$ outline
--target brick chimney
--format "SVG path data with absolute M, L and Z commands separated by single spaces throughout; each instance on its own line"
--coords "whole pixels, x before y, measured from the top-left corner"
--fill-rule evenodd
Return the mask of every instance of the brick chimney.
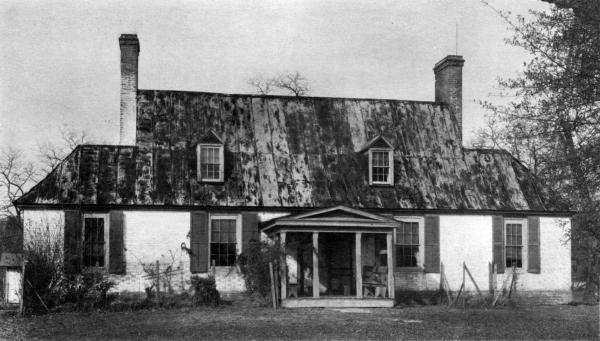
M 119 38 L 119 42 L 121 53 L 121 63 L 120 67 L 121 71 L 120 111 L 120 145 L 136 145 L 136 124 L 137 104 L 138 74 L 138 59 L 140 48 L 139 40 L 136 34 L 122 34 Z
M 459 129 L 459 137 L 462 144 L 462 69 L 465 61 L 462 56 L 454 55 L 449 55 L 434 65 L 435 83 L 435 102 L 443 102 L 449 105 L 449 108 L 455 113 Z

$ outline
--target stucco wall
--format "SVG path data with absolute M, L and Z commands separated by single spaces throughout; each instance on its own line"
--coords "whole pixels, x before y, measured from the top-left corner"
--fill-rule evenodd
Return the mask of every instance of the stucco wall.
M 191 276 L 189 255 L 180 248 L 183 242 L 189 247 L 189 240 L 187 236 L 190 228 L 190 217 L 188 212 L 142 211 L 125 211 L 125 238 L 126 275 L 109 275 L 117 284 L 114 291 L 143 293 L 146 286 L 150 286 L 151 282 L 144 270 L 144 265 L 154 267 L 158 261 L 162 273 L 170 265 L 174 271 L 171 280 L 171 285 L 174 291 L 188 290 Z M 26 243 L 48 236 L 57 241 L 63 247 L 64 233 L 64 212 L 48 210 L 25 210 L 24 215 L 24 239 Z M 218 268 L 214 270 L 218 290 L 223 293 L 240 292 L 244 290 L 244 281 L 236 268 Z M 164 290 L 164 282 L 160 289 Z
M 488 264 L 492 261 L 492 216 L 485 216 L 445 215 L 440 217 L 440 260 L 444 267 L 450 289 L 455 292 L 460 288 L 462 281 L 462 263 L 465 262 L 478 285 L 481 290 L 487 291 L 490 285 Z M 570 242 L 565 240 L 565 231 L 570 228 L 569 219 L 559 218 L 541 217 L 540 224 L 541 274 L 527 273 L 527 239 L 524 235 L 523 262 L 523 268 L 518 270 L 517 281 L 517 293 L 524 297 L 532 297 L 536 296 L 545 297 L 552 302 L 564 302 L 570 300 L 571 278 L 571 254 Z M 440 274 L 426 274 L 421 271 L 397 271 L 395 274 L 396 290 L 437 290 L 439 286 Z M 499 274 L 497 278 L 497 286 L 501 287 L 510 270 L 506 270 L 505 275 Z M 469 279 L 467 274 L 466 291 L 475 291 L 475 287 Z
M 148 273 L 144 270 L 144 266 L 154 267 L 158 259 L 161 270 L 169 266 L 175 270 L 171 280 L 172 290 L 179 291 L 189 288 L 191 274 L 190 269 L 190 257 L 180 246 L 184 243 L 189 247 L 190 216 L 188 212 L 125 211 L 125 239 L 127 268 L 124 276 L 112 275 L 113 279 L 118 282 L 117 290 L 122 291 L 143 292 L 145 287 L 151 284 L 149 279 L 144 277 Z M 221 293 L 238 292 L 245 290 L 243 279 L 235 267 L 217 267 L 214 272 L 217 288 Z
M 157 259 L 162 270 L 170 265 L 178 271 L 172 276 L 171 284 L 174 290 L 188 289 L 191 274 L 189 270 L 189 256 L 181 248 L 182 242 L 189 246 L 188 236 L 190 219 L 189 212 L 125 211 L 126 275 L 110 275 L 118 283 L 116 290 L 121 291 L 144 292 L 144 288 L 150 284 L 142 264 L 155 266 Z M 480 288 L 485 291 L 489 288 L 489 277 L 488 264 L 492 259 L 492 216 L 442 215 L 440 219 L 440 256 L 450 288 L 454 291 L 458 290 L 462 281 L 462 262 L 466 263 Z M 564 240 L 565 231 L 570 228 L 569 219 L 542 217 L 540 221 L 541 261 L 541 273 L 535 274 L 526 272 L 527 261 L 525 256 L 522 270 L 518 273 L 517 290 L 523 297 L 544 296 L 555 302 L 563 302 L 570 299 L 571 278 L 571 255 L 570 242 Z M 64 213 L 60 211 L 43 211 L 27 210 L 24 214 L 25 232 L 23 237 L 26 244 L 35 236 L 49 235 L 62 241 L 64 230 Z M 438 290 L 440 274 L 426 274 L 421 271 L 403 271 L 395 271 L 396 290 Z M 236 268 L 217 268 L 215 274 L 218 290 L 224 293 L 244 291 L 243 279 Z M 473 284 L 467 280 L 466 285 L 467 291 L 475 291 Z M 505 275 L 498 275 L 498 287 L 502 285 Z M 262 212 L 258 217 L 262 222 L 269 214 Z M 523 252 L 524 257 L 527 253 L 525 246 Z
M 143 267 L 155 269 L 157 260 L 162 273 L 169 265 L 174 271 L 171 281 L 172 289 L 180 291 L 188 288 L 190 276 L 189 267 L 189 256 L 181 248 L 182 243 L 190 244 L 187 235 L 189 231 L 190 219 L 189 212 L 161 212 L 139 211 L 124 211 L 125 229 L 124 244 L 126 249 L 125 253 L 126 261 L 126 275 L 111 275 L 112 279 L 118 283 L 116 291 L 144 292 L 144 288 L 151 285 L 151 279 L 146 277 L 147 273 Z

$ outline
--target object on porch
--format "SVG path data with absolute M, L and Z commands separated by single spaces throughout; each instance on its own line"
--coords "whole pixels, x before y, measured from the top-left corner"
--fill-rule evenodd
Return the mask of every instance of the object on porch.
M 363 266 L 363 297 L 380 297 L 385 298 L 387 291 L 387 266 L 378 266 Z

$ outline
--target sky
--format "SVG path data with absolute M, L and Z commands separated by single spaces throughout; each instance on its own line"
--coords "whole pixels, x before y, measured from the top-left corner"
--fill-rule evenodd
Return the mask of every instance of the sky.
M 13 146 L 33 156 L 39 144 L 59 140 L 61 129 L 86 130 L 95 143 L 117 144 L 119 136 L 120 55 L 118 38 L 121 33 L 137 33 L 140 40 L 139 73 L 139 88 L 234 93 L 253 93 L 247 80 L 260 76 L 268 77 L 297 70 L 309 80 L 312 96 L 379 98 L 434 101 L 434 64 L 448 54 L 460 53 L 466 60 L 463 72 L 463 121 L 465 141 L 469 141 L 484 122 L 484 111 L 478 103 L 482 100 L 494 101 L 499 99 L 490 95 L 497 91 L 497 77 L 514 77 L 529 57 L 520 49 L 506 44 L 504 39 L 510 36 L 506 23 L 491 9 L 478 0 L 352 1 L 152 1 L 5 1 L 0 2 L 0 147 Z M 526 16 L 529 9 L 544 10 L 549 6 L 538 0 L 488 0 L 494 8 Z

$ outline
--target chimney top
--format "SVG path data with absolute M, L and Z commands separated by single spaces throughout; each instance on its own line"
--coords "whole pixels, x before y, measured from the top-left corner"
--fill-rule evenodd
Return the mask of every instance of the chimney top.
M 139 52 L 140 46 L 137 34 L 122 34 L 119 38 L 119 42 L 120 46 L 127 45 L 137 45 L 138 50 L 138 54 Z
M 449 66 L 456 66 L 461 67 L 464 65 L 465 61 L 462 56 L 458 55 L 449 55 L 444 58 L 435 64 L 434 69 L 434 73 L 438 73 L 441 70 Z

